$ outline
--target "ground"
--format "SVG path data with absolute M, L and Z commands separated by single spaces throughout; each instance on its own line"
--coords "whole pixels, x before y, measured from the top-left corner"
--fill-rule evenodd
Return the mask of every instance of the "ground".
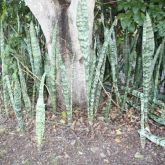
M 31 120 L 27 121 L 27 128 L 25 133 L 21 133 L 17 128 L 15 118 L 12 116 L 8 119 L 1 115 L 0 118 L 0 165 L 161 165 L 165 164 L 165 150 L 161 147 L 147 141 L 145 149 L 141 149 L 139 136 L 138 132 L 140 123 L 139 122 L 139 117 L 134 110 L 129 110 L 125 115 L 121 116 L 117 115 L 119 114 L 114 108 L 111 113 L 109 122 L 105 123 L 102 116 L 98 116 L 93 125 L 89 126 L 84 117 L 79 116 L 71 125 L 68 125 L 59 120 L 57 116 L 49 112 L 46 113 L 47 118 L 46 123 L 46 129 L 44 141 L 41 151 L 37 149 L 35 141 L 35 132 L 34 121 Z M 163 132 L 165 128 L 161 127 L 150 121 L 151 131 L 158 133 Z

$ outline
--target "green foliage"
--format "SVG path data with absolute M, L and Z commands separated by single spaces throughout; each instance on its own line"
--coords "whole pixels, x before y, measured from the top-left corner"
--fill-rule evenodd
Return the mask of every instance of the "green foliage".
M 112 34 L 113 34 L 114 27 L 116 24 L 116 20 L 115 20 L 110 29 L 106 28 L 105 29 L 104 34 L 105 40 L 102 46 L 100 45 L 99 44 L 98 54 L 95 55 L 95 57 L 98 56 L 98 61 L 96 66 L 95 64 L 95 69 L 92 75 L 94 76 L 90 78 L 93 83 L 91 83 L 90 90 L 90 95 L 89 97 L 90 101 L 88 115 L 89 119 L 92 121 L 95 114 L 96 114 L 98 106 L 100 95 L 102 87 L 103 77 L 104 76 L 105 64 L 106 58 L 108 55 L 109 46 Z
M 50 51 L 48 56 L 46 53 L 45 67 L 45 71 L 47 74 L 46 83 L 48 87 L 49 96 L 50 98 L 53 109 L 53 112 L 57 111 L 56 110 L 56 50 L 57 40 L 56 42 L 57 34 L 57 24 L 54 28 L 54 30 L 52 42 L 51 53 Z
M 37 100 L 36 109 L 36 132 L 35 130 L 36 136 L 36 140 L 38 148 L 40 149 L 42 144 L 45 128 L 45 110 L 44 95 L 44 86 L 45 78 L 46 74 L 44 73 L 41 80 L 39 91 L 39 95 Z
M 108 38 L 109 34 L 108 36 L 109 32 L 108 29 L 105 29 L 105 36 L 107 36 L 107 38 L 106 38 L 101 50 L 99 50 L 99 56 L 98 63 L 95 67 L 95 74 L 92 80 L 90 80 L 94 82 L 91 84 L 90 97 L 89 96 L 90 101 L 88 115 L 89 119 L 92 121 L 94 116 L 94 112 L 96 112 L 96 109 L 94 109 L 95 107 L 95 103 L 97 106 L 98 98 L 99 100 L 100 91 L 99 86 L 98 84 L 102 83 L 101 79 L 100 79 L 102 75 L 100 75 L 105 73 L 101 73 L 101 69 L 102 67 L 105 68 L 105 61 L 108 49 L 109 37 Z
M 80 0 L 78 3 L 77 12 L 76 23 L 78 31 L 78 38 L 81 50 L 82 55 L 82 59 L 84 63 L 85 67 L 85 71 L 86 85 L 86 89 L 85 89 L 87 94 L 86 97 L 87 101 L 88 117 L 88 118 L 92 118 L 91 115 L 93 116 L 93 111 L 92 113 L 89 107 L 90 100 L 89 99 L 90 91 L 89 70 L 89 58 L 90 52 L 89 54 L 90 49 L 89 44 L 89 37 L 88 16 L 87 1 L 85 0 Z
M 143 24 L 143 23 L 145 16 L 146 7 L 145 3 L 141 0 L 140 1 L 130 0 L 132 1 L 126 0 L 128 1 L 118 1 L 118 11 L 121 12 L 118 16 L 121 22 L 121 25 L 123 29 L 127 29 L 130 32 L 134 32 L 136 28 L 136 26 L 142 26 Z M 123 11 L 125 12 L 122 12 Z
M 17 118 L 19 125 L 20 128 L 23 129 L 24 129 L 23 117 L 21 116 L 23 115 L 22 112 L 22 102 L 21 98 L 22 100 L 21 89 L 20 83 L 17 75 L 15 78 L 13 90 L 14 102 L 12 101 L 13 102 L 13 106 L 15 110 Z M 8 85 L 8 89 L 10 88 Z
M 43 69 L 42 62 L 42 58 L 39 44 L 38 40 L 36 36 L 35 28 L 34 27 L 33 22 L 31 22 L 30 27 L 30 32 L 31 42 L 32 52 L 34 64 L 33 63 L 34 70 L 34 74 L 38 80 L 39 79 L 42 77 Z M 39 82 L 37 82 L 37 87 L 39 87 Z
M 157 136 L 156 136 L 152 134 L 146 130 L 144 131 L 139 131 L 140 135 L 144 137 L 148 137 L 146 138 L 148 139 L 154 143 L 163 147 L 165 147 L 165 138 L 164 138 Z
M 8 90 L 8 94 L 9 92 L 10 99 L 13 109 L 15 112 L 16 117 L 18 122 L 19 128 L 22 130 L 24 130 L 24 123 L 21 110 L 21 90 L 19 81 L 17 75 L 15 78 L 15 82 L 13 90 L 12 88 L 9 77 L 7 74 L 5 77 L 6 83 Z
M 7 8 L 6 10 L 6 0 L 1 0 L 0 3 L 0 19 L 3 20 L 5 16 Z
M 0 55 L 1 59 L 2 71 L 2 85 L 3 93 L 2 91 L 3 95 L 3 99 L 4 103 L 5 112 L 8 116 L 8 107 L 9 101 L 8 103 L 9 98 L 8 100 L 9 97 L 7 91 L 7 86 L 5 82 L 5 75 L 7 74 L 5 64 L 6 63 L 5 60 L 5 45 L 4 40 L 3 25 L 1 20 L 0 31 Z
M 147 10 L 153 20 L 153 24 L 154 32 L 156 32 L 160 35 L 158 36 L 164 37 L 165 31 L 165 26 L 164 22 L 165 16 L 165 9 L 164 7 L 165 5 L 163 0 L 157 0 L 147 1 L 147 2 L 143 0 L 135 1 L 137 0 L 130 0 L 122 1 L 118 0 L 117 5 L 118 3 L 118 12 L 119 12 L 118 16 L 121 22 L 121 25 L 123 29 L 127 29 L 130 32 L 134 32 L 135 29 L 143 25 L 143 23 L 145 19 L 145 13 Z
M 148 113 L 148 105 L 151 83 L 152 74 L 151 71 L 153 58 L 155 47 L 154 39 L 154 35 L 152 25 L 151 20 L 147 12 L 146 17 L 143 27 L 143 31 L 142 48 L 142 58 L 143 76 L 143 91 L 144 95 L 143 98 L 144 108 L 144 112 L 141 114 L 144 119 L 144 124 L 145 124 L 144 128 L 147 127 Z
M 19 74 L 18 72 L 19 75 L 21 88 L 23 99 L 26 111 L 28 112 L 28 114 L 32 115 L 32 108 L 30 99 L 28 95 L 26 83 L 25 78 L 20 65 L 18 60 L 17 59 L 18 70 Z
M 30 61 L 30 62 L 32 73 L 35 73 L 34 68 L 34 59 L 33 58 L 31 45 L 29 40 L 27 39 L 26 41 L 25 39 L 26 47 Z
M 163 99 L 159 100 L 160 93 L 164 98 L 164 93 L 160 91 L 160 86 L 164 86 L 165 80 L 164 76 L 165 68 L 164 43 L 161 38 L 165 34 L 164 21 L 165 14 L 164 7 L 164 1 L 153 0 L 147 3 L 142 0 L 138 1 L 133 0 L 119 1 L 114 6 L 110 6 L 103 4 L 98 10 L 95 21 L 97 25 L 95 27 L 97 30 L 93 36 L 95 41 L 93 52 L 90 51 L 88 22 L 87 1 L 80 0 L 77 9 L 76 23 L 78 31 L 78 36 L 81 52 L 82 59 L 85 68 L 87 107 L 88 120 L 92 122 L 97 112 L 102 95 L 102 89 L 108 96 L 107 102 L 103 110 L 105 121 L 108 122 L 111 106 L 115 106 L 126 111 L 129 104 L 130 105 L 141 111 L 141 129 L 140 133 L 142 145 L 145 146 L 145 137 L 160 145 L 164 146 L 164 140 L 149 133 L 148 117 L 160 124 L 165 126 L 165 105 Z M 48 52 L 45 48 L 44 42 L 40 28 L 37 24 L 33 25 L 34 20 L 29 13 L 29 9 L 25 7 L 22 0 L 19 6 L 17 1 L 0 1 L 0 7 L 1 24 L 0 35 L 0 49 L 2 72 L 1 78 L 2 82 L 3 103 L 7 113 L 12 108 L 15 112 L 19 127 L 24 130 L 23 111 L 27 113 L 32 113 L 36 112 L 36 139 L 38 147 L 41 147 L 44 135 L 45 123 L 45 108 L 44 99 L 48 99 L 44 95 L 44 83 L 46 78 L 46 86 L 54 113 L 57 107 L 56 102 L 56 98 L 57 70 L 61 79 L 62 93 L 66 110 L 68 121 L 71 122 L 73 115 L 72 94 L 73 76 L 75 71 L 74 66 L 75 58 L 71 59 L 72 63 L 70 67 L 71 79 L 70 87 L 67 77 L 67 71 L 61 54 L 60 53 L 60 48 L 57 37 L 59 29 L 55 26 L 52 39 L 52 50 Z M 160 107 L 160 114 L 155 115 L 154 110 L 156 106 Z M 35 98 L 39 94 L 35 111 L 33 111 L 36 102 Z M 114 16 L 119 18 L 121 24 L 118 24 Z M 145 16 L 146 10 L 150 15 Z M 30 25 L 30 38 L 29 35 L 29 23 Z M 108 95 L 105 89 L 109 91 Z M 38 28 L 36 33 L 35 27 Z M 111 12 L 109 17 L 109 9 Z M 43 69 L 45 73 L 43 76 Z M 153 26 L 151 23 L 152 18 Z M 143 34 L 142 30 L 143 25 Z
M 84 61 L 87 72 L 88 72 L 89 56 L 89 35 L 88 18 L 87 1 L 85 0 L 80 0 L 78 5 L 77 12 L 77 23 L 78 33 L 78 37 L 81 49 L 81 51 Z
M 110 54 L 109 58 L 110 62 L 112 71 L 112 75 L 113 85 L 116 97 L 117 104 L 120 105 L 120 95 L 117 82 L 117 52 L 116 39 L 114 29 L 111 30 L 113 31 L 109 34 L 111 34 L 110 37 L 110 44 L 109 42 L 110 46 L 109 44 Z
M 60 69 L 61 78 L 62 88 L 62 92 L 64 100 L 65 106 L 66 106 L 66 110 L 68 122 L 71 122 L 72 120 L 72 103 L 71 105 L 72 101 L 70 95 L 69 87 L 68 82 L 66 75 L 66 70 L 65 65 L 63 61 L 60 53 L 59 52 L 58 48 L 56 49 L 57 53 L 56 55 L 57 55 L 58 68 Z
M 105 107 L 103 109 L 104 116 L 105 120 L 105 122 L 108 122 L 109 118 L 109 115 L 112 104 L 112 100 L 111 96 L 110 96 L 107 101 Z

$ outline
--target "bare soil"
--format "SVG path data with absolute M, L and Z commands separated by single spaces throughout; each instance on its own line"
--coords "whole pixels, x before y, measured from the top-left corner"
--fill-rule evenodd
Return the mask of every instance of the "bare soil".
M 109 123 L 105 123 L 102 116 L 98 116 L 91 127 L 88 125 L 84 116 L 80 116 L 74 119 L 73 123 L 70 125 L 64 124 L 60 121 L 59 117 L 49 112 L 47 112 L 46 128 L 44 142 L 41 150 L 39 151 L 36 146 L 35 139 L 35 129 L 33 120 L 27 120 L 27 128 L 24 134 L 17 129 L 17 125 L 14 116 L 12 116 L 8 119 L 4 118 L 1 114 L 0 119 L 0 165 L 161 165 L 165 164 L 165 149 L 148 141 L 144 150 L 141 149 L 139 136 L 138 132 L 139 128 L 139 117 L 134 110 L 129 110 L 124 116 L 119 116 L 117 110 L 112 110 Z M 151 129 L 152 132 L 164 134 L 164 127 L 161 127 L 150 121 Z

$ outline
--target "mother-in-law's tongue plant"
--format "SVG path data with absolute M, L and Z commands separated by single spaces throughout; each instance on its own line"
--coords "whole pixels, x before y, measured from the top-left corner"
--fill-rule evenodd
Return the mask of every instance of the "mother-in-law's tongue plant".
M 150 131 L 148 123 L 148 107 L 150 95 L 152 75 L 153 74 L 152 70 L 152 66 L 154 61 L 153 58 L 155 49 L 154 36 L 153 29 L 150 16 L 149 16 L 147 12 L 146 15 L 145 21 L 143 25 L 143 29 L 142 48 L 142 58 L 143 76 L 143 94 L 141 98 L 141 128 L 140 133 L 142 149 L 143 148 L 145 147 L 145 138 L 147 138 L 153 142 L 160 145 L 165 147 L 165 138 L 161 138 L 151 134 Z
M 148 124 L 148 117 L 165 126 L 165 119 L 164 121 L 165 111 L 161 114 L 161 118 L 157 118 L 152 114 L 150 113 L 148 103 L 151 101 L 156 104 L 165 109 L 165 104 L 159 100 L 157 100 L 157 91 L 159 72 L 163 58 L 164 59 L 162 51 L 164 46 L 164 41 L 158 48 L 156 52 L 155 50 L 154 35 L 150 17 L 147 13 L 143 28 L 142 51 L 142 56 L 140 56 L 140 60 L 141 65 L 137 65 L 138 76 L 142 78 L 141 73 L 143 73 L 143 91 L 140 92 L 129 88 L 130 79 L 133 69 L 132 65 L 133 61 L 131 58 L 132 54 L 126 42 L 126 57 L 128 61 L 125 61 L 126 86 L 123 99 L 120 92 L 118 73 L 119 69 L 117 45 L 114 27 L 116 26 L 118 20 L 115 20 L 110 29 L 104 26 L 104 42 L 95 42 L 94 50 L 92 56 L 91 53 L 89 43 L 89 36 L 87 0 L 80 0 L 78 4 L 77 15 L 77 23 L 78 37 L 85 67 L 87 104 L 87 111 L 89 123 L 92 123 L 97 111 L 101 92 L 105 68 L 105 65 L 107 58 L 110 65 L 112 82 L 117 105 L 122 107 L 124 110 L 125 103 L 130 101 L 127 96 L 127 92 L 141 100 L 141 105 L 135 107 L 141 111 L 141 128 L 140 132 L 142 148 L 145 146 L 145 139 L 147 138 L 153 142 L 162 146 L 165 147 L 165 139 L 151 134 Z M 37 146 L 40 149 L 43 143 L 45 127 L 45 114 L 44 91 L 45 78 L 46 80 L 47 87 L 54 113 L 56 109 L 56 72 L 59 71 L 61 80 L 61 84 L 63 95 L 63 100 L 65 105 L 68 122 L 72 122 L 72 87 L 69 89 L 65 65 L 61 56 L 57 42 L 57 36 L 58 30 L 56 25 L 53 34 L 52 43 L 52 51 L 45 57 L 44 68 L 42 54 L 33 23 L 30 23 L 30 35 L 29 42 L 26 42 L 29 55 L 28 58 L 31 65 L 31 73 L 35 78 L 33 85 L 34 91 L 37 91 L 38 98 L 35 111 L 36 113 L 35 134 Z M 8 64 L 6 57 L 9 52 L 5 53 L 4 36 L 1 22 L 0 31 L 0 48 L 2 67 L 3 95 L 3 100 L 7 114 L 8 106 L 8 99 L 11 104 L 16 116 L 18 124 L 21 129 L 24 129 L 24 124 L 23 115 L 21 109 L 21 101 L 23 100 L 25 108 L 29 114 L 32 112 L 32 108 L 35 104 L 35 100 L 31 102 L 26 84 L 28 78 L 24 75 L 22 62 L 15 57 L 14 61 L 16 64 L 14 69 L 15 76 L 10 78 L 11 74 L 7 70 L 6 64 Z M 110 109 L 112 105 L 112 98 L 110 94 L 104 110 L 105 121 L 108 121 Z M 150 91 L 152 83 L 154 86 L 154 97 L 150 99 Z M 72 72 L 71 77 L 73 81 L 74 63 L 74 57 L 71 68 Z M 43 75 L 43 68 L 46 70 Z M 152 79 L 154 77 L 155 79 L 154 84 Z M 137 79 L 135 75 L 135 83 Z M 15 55 L 11 54 L 13 58 Z M 155 75 L 152 74 L 156 71 Z
M 45 110 L 44 95 L 44 86 L 45 78 L 46 74 L 44 73 L 41 80 L 39 91 L 39 95 L 37 100 L 36 109 L 36 132 L 35 130 L 36 136 L 36 142 L 39 149 L 41 148 L 43 140 L 45 128 Z
M 85 0 L 84 1 L 80 0 L 78 5 L 77 14 L 77 19 L 78 37 L 80 45 L 81 52 L 84 60 L 85 69 L 86 83 L 86 87 L 87 107 L 88 119 L 90 124 L 92 124 L 95 114 L 96 116 L 97 109 L 102 87 L 103 77 L 104 74 L 106 57 L 108 53 L 109 48 L 110 46 L 112 51 L 111 57 L 117 58 L 117 55 L 115 47 L 116 46 L 114 30 L 114 26 L 116 25 L 117 20 L 115 20 L 110 29 L 104 27 L 104 41 L 103 45 L 95 45 L 99 47 L 98 52 L 99 53 L 96 53 L 96 49 L 93 50 L 95 51 L 93 55 L 90 55 L 89 38 L 88 39 L 89 33 L 88 20 L 87 1 Z M 119 93 L 117 93 L 117 100 L 119 97 Z M 118 92 L 117 88 L 116 86 L 116 91 Z M 114 81 L 116 80 L 114 77 Z

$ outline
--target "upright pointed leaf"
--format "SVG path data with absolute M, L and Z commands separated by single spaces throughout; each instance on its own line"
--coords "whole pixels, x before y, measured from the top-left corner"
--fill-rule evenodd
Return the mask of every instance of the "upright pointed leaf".
M 21 93 L 20 84 L 17 76 L 15 80 L 15 85 L 13 91 L 12 89 L 9 77 L 7 74 L 5 77 L 7 88 L 8 86 L 8 90 L 10 98 L 11 103 L 17 119 L 19 127 L 23 130 L 24 129 L 24 125 L 21 109 Z
M 17 61 L 18 69 L 19 76 L 20 80 L 21 88 L 23 99 L 26 110 L 30 115 L 32 111 L 32 109 L 31 102 L 29 96 L 28 95 L 26 83 L 25 78 L 20 65 L 19 62 L 20 61 Z
M 30 30 L 31 44 L 33 57 L 34 65 L 34 71 L 35 77 L 36 75 L 39 80 L 42 76 L 43 70 L 42 63 L 41 50 L 40 52 L 39 42 L 36 36 L 36 32 L 33 24 L 32 21 L 30 25 Z M 38 82 L 37 85 L 39 88 L 39 81 L 36 82 Z
M 56 40 L 57 26 L 55 26 L 53 34 L 53 37 L 51 47 L 51 52 L 50 50 L 49 55 L 46 54 L 45 68 L 45 72 L 47 73 L 46 81 L 48 88 L 49 95 L 52 107 L 53 107 L 53 112 L 57 111 L 56 110 L 56 47 L 57 43 Z
M 148 110 L 149 94 L 150 90 L 152 73 L 151 73 L 153 58 L 155 46 L 154 40 L 154 36 L 153 29 L 150 17 L 148 14 L 149 13 L 146 13 L 146 17 L 143 26 L 143 30 L 142 47 L 142 57 L 143 75 L 143 92 L 144 94 L 142 102 L 143 105 L 141 111 L 141 131 L 144 132 L 144 129 L 149 129 L 148 126 Z M 141 141 L 143 146 L 141 147 L 144 147 L 144 141 L 145 141 L 144 137 L 141 137 Z
M 44 73 L 42 77 L 39 90 L 39 94 L 36 106 L 36 133 L 35 131 L 36 135 L 36 141 L 39 148 L 41 147 L 44 135 L 45 127 L 45 111 L 44 96 L 44 86 L 45 78 L 46 74 Z

